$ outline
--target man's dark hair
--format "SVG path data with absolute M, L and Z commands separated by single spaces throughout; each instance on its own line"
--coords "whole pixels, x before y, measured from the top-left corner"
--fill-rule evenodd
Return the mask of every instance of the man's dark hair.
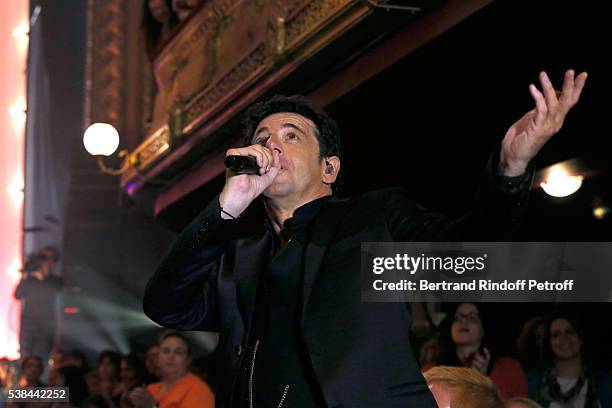
M 338 125 L 324 110 L 318 107 L 301 95 L 285 96 L 281 95 L 277 95 L 268 100 L 257 103 L 250 107 L 245 114 L 244 121 L 244 138 L 245 146 L 251 145 L 255 130 L 260 122 L 265 118 L 276 113 L 295 113 L 311 120 L 316 125 L 316 131 L 315 133 L 319 143 L 320 153 L 320 158 L 335 156 L 341 157 L 340 135 Z
M 103 350 L 103 351 L 99 353 L 97 362 L 99 366 L 105 359 L 108 359 L 113 366 L 115 367 L 117 376 L 119 375 L 120 363 L 121 358 L 121 354 L 115 351 L 111 350 Z

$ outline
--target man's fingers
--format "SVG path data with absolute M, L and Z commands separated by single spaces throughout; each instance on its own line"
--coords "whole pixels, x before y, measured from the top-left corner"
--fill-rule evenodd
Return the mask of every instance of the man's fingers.
M 542 88 L 547 107 L 551 110 L 555 109 L 559 102 L 557 98 L 556 93 L 550 80 L 546 72 L 542 71 L 540 74 L 540 81 Z
M 535 120 L 537 124 L 541 123 L 545 118 L 548 112 L 548 109 L 544 97 L 540 91 L 532 84 L 529 85 L 529 90 L 535 102 L 536 106 L 536 115 Z
M 574 90 L 574 71 L 570 69 L 566 72 L 564 76 L 564 80 L 562 89 L 562 93 L 560 97 L 560 102 L 564 103 L 571 102 L 573 98 Z
M 585 72 L 581 72 L 583 73 L 579 74 L 575 81 L 574 85 L 573 100 L 573 104 L 577 103 L 580 97 L 588 76 L 589 75 Z

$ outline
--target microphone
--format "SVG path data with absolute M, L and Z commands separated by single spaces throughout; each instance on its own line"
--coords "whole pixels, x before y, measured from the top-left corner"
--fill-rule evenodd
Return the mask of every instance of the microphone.
M 237 174 L 258 174 L 260 167 L 258 166 L 256 158 L 253 156 L 230 155 L 226 157 L 224 162 L 225 166 L 233 172 Z

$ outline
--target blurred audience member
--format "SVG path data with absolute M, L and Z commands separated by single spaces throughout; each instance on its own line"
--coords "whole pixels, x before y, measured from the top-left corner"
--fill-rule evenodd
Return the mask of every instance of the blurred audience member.
M 188 371 L 191 361 L 191 347 L 185 336 L 178 332 L 169 332 L 162 336 L 160 343 L 159 368 L 160 382 L 151 384 L 146 387 L 136 387 L 130 395 L 130 399 L 136 408 L 151 408 L 154 404 L 162 408 L 214 408 L 214 396 L 208 385 L 196 376 Z
M 115 406 L 128 407 L 132 406 L 129 396 L 130 392 L 136 387 L 140 385 L 144 385 L 146 371 L 144 364 L 140 358 L 133 354 L 129 354 L 121 358 L 120 369 L 120 393 L 113 396 L 113 401 Z
M 527 321 L 523 326 L 517 341 L 516 347 L 523 367 L 527 370 L 539 368 L 542 362 L 542 349 L 546 323 L 544 317 L 538 316 Z
M 182 21 L 186 19 L 199 7 L 203 0 L 172 0 L 172 9 L 177 16 L 179 21 Z
M 438 360 L 440 352 L 440 348 L 438 336 L 436 335 L 431 338 L 423 343 L 419 351 L 419 362 L 422 367 L 435 365 L 435 362 Z
M 21 369 L 21 376 L 18 382 L 18 386 L 23 387 L 43 387 L 44 385 L 41 379 L 43 372 L 44 368 L 43 363 L 40 357 L 35 355 L 31 355 L 26 357 L 22 360 Z
M 112 406 L 108 404 L 107 400 L 103 397 L 100 395 L 95 395 L 88 397 L 83 403 L 82 408 L 112 408 Z
M 49 376 L 48 387 L 69 387 L 69 392 L 70 404 L 75 407 L 80 407 L 87 396 L 87 387 L 83 373 L 80 368 L 71 366 L 66 366 L 51 370 Z
M 54 349 L 51 353 L 49 358 L 49 362 L 50 368 L 57 368 L 61 367 L 64 363 L 67 355 L 65 351 L 60 349 Z
M 172 9 L 172 0 L 144 0 L 143 7 L 143 15 L 141 27 L 145 41 L 147 54 L 150 60 L 153 61 L 157 50 L 162 43 L 168 38 L 173 28 L 177 23 L 177 18 Z
M 0 406 L 3 406 L 3 404 L 6 399 L 6 395 L 9 389 L 14 388 L 16 381 L 16 375 L 15 370 L 12 363 L 9 359 L 5 358 L 0 358 Z
M 546 408 L 597 408 L 612 407 L 612 377 L 608 373 L 592 371 L 585 356 L 585 334 L 576 318 L 567 313 L 559 312 L 548 318 L 543 343 L 543 370 L 531 370 L 528 375 L 529 387 L 529 396 Z
M 489 331 L 486 320 L 475 303 L 460 303 L 456 309 L 440 326 L 440 341 L 441 351 L 436 365 L 451 366 L 459 366 L 471 367 L 488 376 L 498 388 L 503 398 L 526 397 L 528 392 L 525 372 L 518 361 L 512 358 L 495 356 L 490 345 L 486 340 L 486 335 Z M 423 366 L 423 371 L 427 371 L 431 366 Z
M 85 380 L 87 385 L 88 391 L 88 395 L 96 395 L 101 394 L 100 382 L 100 378 L 97 370 L 91 370 L 85 374 Z
M 113 398 L 120 394 L 119 376 L 120 368 L 121 355 L 115 351 L 105 350 L 99 354 L 97 370 L 99 378 L 99 393 L 106 398 L 109 403 L 112 404 Z
M 474 368 L 456 367 L 439 366 L 430 369 L 424 375 L 430 389 L 437 403 L 439 408 L 504 408 L 504 405 L 496 387 L 490 379 Z
M 147 372 L 147 376 L 145 382 L 148 384 L 159 381 L 159 366 L 158 362 L 159 354 L 159 345 L 153 345 L 146 350 L 145 357 L 145 365 Z
M 67 366 L 74 366 L 82 369 L 83 372 L 89 372 L 90 368 L 86 356 L 82 351 L 78 350 L 73 350 L 65 356 L 64 360 L 62 365 Z
M 14 297 L 21 301 L 20 348 L 22 355 L 37 355 L 41 357 L 45 365 L 54 342 L 56 326 L 56 299 L 62 289 L 63 283 L 62 279 L 51 274 L 57 256 L 56 252 L 52 253 L 48 246 L 45 250 L 29 255 L 26 259 L 21 280 L 15 289 Z
M 536 402 L 528 398 L 515 398 L 508 400 L 505 405 L 505 408 L 542 408 L 542 406 Z

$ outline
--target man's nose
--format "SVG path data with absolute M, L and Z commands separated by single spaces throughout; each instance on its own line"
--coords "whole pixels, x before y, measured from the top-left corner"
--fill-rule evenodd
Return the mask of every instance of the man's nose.
M 276 150 L 280 155 L 282 152 L 282 150 L 278 141 L 278 137 L 274 135 L 271 135 L 266 142 L 266 147 L 273 151 Z

